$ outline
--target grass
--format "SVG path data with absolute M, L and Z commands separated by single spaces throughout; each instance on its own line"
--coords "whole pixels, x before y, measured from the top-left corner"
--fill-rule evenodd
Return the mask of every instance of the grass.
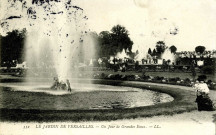
M 158 104 L 153 106 L 149 106 L 133 108 L 118 109 L 102 110 L 32 110 L 14 109 L 0 108 L 0 121 L 32 121 L 43 122 L 64 121 L 100 121 L 105 120 L 107 121 L 121 119 L 132 119 L 140 117 L 150 117 L 160 115 L 171 115 L 186 112 L 192 111 L 197 109 L 195 101 L 195 95 L 193 91 L 190 91 L 179 88 L 162 86 L 158 85 L 150 84 L 144 84 L 139 82 L 135 82 L 106 80 L 93 80 L 93 83 L 100 84 L 112 85 L 117 86 L 124 86 L 148 89 L 159 92 L 166 93 L 174 97 L 174 101 L 166 103 Z M 82 81 L 85 82 L 85 80 Z

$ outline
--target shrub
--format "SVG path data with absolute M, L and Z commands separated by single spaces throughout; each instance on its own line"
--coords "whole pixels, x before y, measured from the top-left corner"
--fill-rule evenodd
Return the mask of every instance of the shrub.
M 174 78 L 177 80 L 175 81 L 180 81 L 182 80 L 178 77 Z
M 120 79 L 121 79 L 122 75 L 118 74 L 116 74 L 113 79 L 117 80 Z
M 151 77 L 149 76 L 143 75 L 142 78 L 143 80 L 147 80 Z
M 189 86 L 191 85 L 191 80 L 188 78 L 187 77 L 184 81 L 184 85 Z
M 211 84 L 212 82 L 212 80 L 208 80 L 207 83 L 207 84 Z
M 107 76 L 103 73 L 101 73 L 100 77 L 103 78 L 105 78 Z
M 169 82 L 176 82 L 176 78 L 169 78 Z
M 209 84 L 208 85 L 209 89 L 216 90 L 216 83 L 212 82 Z
M 207 77 L 206 75 L 202 75 L 198 76 L 198 79 L 196 80 L 200 81 L 204 81 L 208 78 Z
M 153 80 L 157 81 L 161 81 L 165 78 L 163 77 L 157 76 L 153 78 L 155 79 Z
M 135 80 L 135 75 L 128 75 L 126 76 L 127 80 Z
M 214 66 L 205 66 L 202 68 L 202 72 L 205 74 L 211 74 L 215 72 L 215 70 Z

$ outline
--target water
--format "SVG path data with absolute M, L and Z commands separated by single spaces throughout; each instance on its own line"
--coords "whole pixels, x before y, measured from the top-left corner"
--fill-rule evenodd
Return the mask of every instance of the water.
M 45 84 L 37 84 L 33 83 L 28 85 L 25 83 L 8 83 L 10 84 L 5 83 L 0 85 L 1 89 L 0 90 L 0 97 L 2 97 L 2 100 L 0 100 L 0 108 L 17 109 L 28 109 L 51 110 L 71 110 L 94 109 L 106 109 L 125 108 L 129 108 L 146 106 L 158 104 L 171 101 L 174 99 L 168 95 L 163 93 L 153 92 L 153 91 L 136 88 L 117 86 L 101 85 L 97 84 L 93 85 L 87 84 L 79 85 L 80 87 L 76 87 L 76 89 L 72 88 L 73 90 L 71 93 L 66 91 L 60 90 L 50 90 L 49 85 Z
M 92 58 L 95 53 L 94 50 L 94 40 L 85 33 L 89 32 L 86 21 L 88 18 L 86 17 L 82 8 L 76 6 L 71 0 L 56 1 L 50 0 L 8 0 L 1 2 L 1 11 L 3 11 L 4 15 L 0 17 L 1 25 L 0 34 L 4 35 L 8 32 L 17 29 L 19 30 L 26 29 L 25 49 L 24 52 L 28 68 L 29 67 L 27 75 L 40 78 L 44 78 L 44 83 L 38 83 L 31 80 L 26 83 L 17 83 L 3 84 L 0 88 L 0 108 L 17 109 L 29 109 L 52 110 L 66 110 L 89 109 L 102 109 L 123 108 L 127 108 L 152 105 L 160 103 L 172 101 L 173 98 L 165 94 L 145 90 L 123 87 L 84 84 L 80 85 L 75 84 L 76 81 L 71 82 L 72 93 L 63 90 L 57 91 L 48 89 L 52 83 L 46 79 L 48 73 L 53 77 L 58 76 L 60 81 L 74 77 L 72 72 L 78 72 L 75 67 L 77 67 L 81 61 Z

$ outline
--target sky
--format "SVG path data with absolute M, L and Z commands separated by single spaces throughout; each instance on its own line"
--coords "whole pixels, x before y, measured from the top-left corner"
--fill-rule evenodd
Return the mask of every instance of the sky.
M 131 40 L 134 42 L 133 51 L 139 50 L 139 52 L 147 53 L 148 48 L 154 48 L 157 41 L 164 41 L 167 46 L 175 45 L 177 47 L 177 51 L 194 51 L 196 46 L 201 45 L 206 47 L 206 50 L 211 50 L 216 49 L 216 0 L 72 0 L 72 3 L 84 9 L 84 14 L 88 17 L 86 28 L 99 33 L 102 31 L 110 31 L 113 26 L 119 24 L 125 27 L 129 32 Z M 11 15 L 19 16 L 27 13 L 21 9 L 22 6 L 15 5 L 15 7 L 19 7 L 18 10 L 14 7 L 14 11 L 9 5 L 3 5 L 8 2 L 2 1 L 0 4 L 0 11 L 5 14 L 0 14 L 0 19 L 5 18 Z M 27 27 L 27 21 L 22 21 L 14 19 L 13 21 L 13 25 L 9 25 L 12 30 L 20 26 Z M 67 26 L 62 24 L 63 21 L 60 19 L 55 20 L 58 25 Z M 61 11 L 63 9 L 60 7 L 55 7 L 58 9 L 52 9 L 57 11 Z M 37 9 L 37 14 L 40 14 L 41 10 Z M 35 26 L 38 24 L 34 22 Z M 176 34 L 169 34 L 174 33 Z
M 110 31 L 113 26 L 119 24 L 125 27 L 129 31 L 130 37 L 134 43 L 133 47 L 133 51 L 139 49 L 140 51 L 147 52 L 149 48 L 154 48 L 157 41 L 164 41 L 167 46 L 175 45 L 177 47 L 177 51 L 194 51 L 195 47 L 199 45 L 202 45 L 206 47 L 206 50 L 211 50 L 216 49 L 216 0 L 75 0 L 74 3 L 84 9 L 85 14 L 88 16 L 88 26 L 91 31 L 96 31 L 98 34 L 102 31 Z M 170 33 L 170 31 L 176 33 L 176 35 Z

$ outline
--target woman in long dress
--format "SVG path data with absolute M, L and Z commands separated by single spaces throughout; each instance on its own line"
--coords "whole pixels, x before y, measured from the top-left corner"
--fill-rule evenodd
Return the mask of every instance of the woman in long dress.
M 201 110 L 208 111 L 213 111 L 214 109 L 213 103 L 210 98 L 208 94 L 209 94 L 209 89 L 206 83 L 203 82 L 205 81 L 197 81 L 195 85 L 194 84 L 194 89 L 195 87 L 197 97 L 196 100 L 198 107 L 198 111 L 203 111 Z

